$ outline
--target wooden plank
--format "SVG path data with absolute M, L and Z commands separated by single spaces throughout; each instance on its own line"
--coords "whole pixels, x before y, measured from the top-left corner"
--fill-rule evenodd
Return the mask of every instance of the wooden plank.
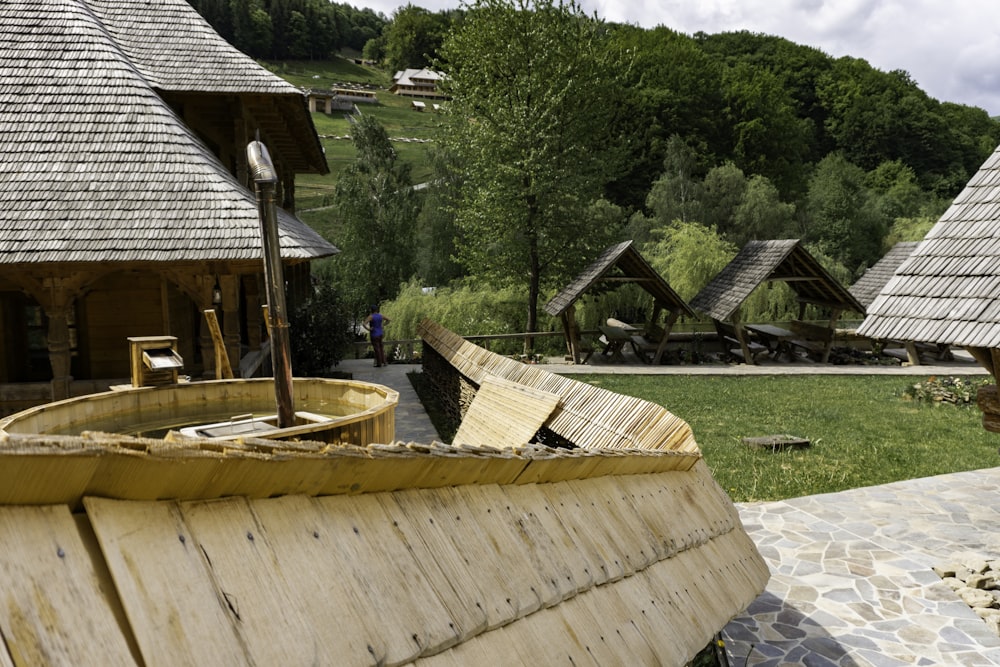
M 481 598 L 474 587 L 465 585 L 458 572 L 450 567 L 454 561 L 446 557 L 454 552 L 450 545 L 443 545 L 438 539 L 427 536 L 430 516 L 424 516 L 421 521 L 415 517 L 422 514 L 420 507 L 412 507 L 414 496 L 425 492 L 418 490 L 409 490 L 396 493 L 376 494 L 387 516 L 391 517 L 393 526 L 405 543 L 452 620 L 459 642 L 464 642 L 487 629 L 487 615 L 480 603 Z M 464 574 L 467 569 L 463 564 L 461 568 Z
M 504 447 L 516 447 L 529 443 L 535 434 L 556 408 L 560 400 L 558 395 L 542 391 L 493 376 L 489 376 L 484 380 L 454 436 L 453 444 L 458 445 Z
M 376 617 L 373 606 L 339 573 L 344 568 L 336 549 L 332 547 L 334 537 L 325 524 L 323 515 L 309 497 L 298 495 L 250 502 L 251 506 L 264 529 L 275 554 L 275 566 L 286 584 L 288 595 L 298 608 L 298 614 L 308 620 L 309 640 L 315 644 L 320 664 L 336 664 L 345 667 L 369 665 L 385 657 L 376 650 L 379 628 L 370 622 Z
M 210 501 L 187 502 L 179 504 L 181 514 L 202 553 L 219 597 L 226 606 L 243 643 L 250 662 L 257 664 L 316 664 L 320 657 L 309 619 L 302 614 L 276 564 L 278 559 L 271 544 L 270 536 L 260 523 L 246 498 L 230 498 Z
M 519 616 L 531 613 L 542 607 L 557 604 L 562 597 L 562 590 L 542 568 L 541 556 L 533 552 L 531 543 L 525 540 L 517 524 L 517 515 L 499 486 L 470 485 L 456 490 L 479 527 L 485 532 L 490 545 L 496 550 L 485 554 L 491 566 L 494 562 L 507 577 L 507 591 L 517 602 Z
M 585 558 L 588 564 L 584 573 L 592 578 L 593 585 L 601 585 L 621 578 L 625 574 L 620 562 L 616 563 L 616 549 L 606 542 L 606 536 L 593 531 L 591 524 L 594 520 L 582 510 L 572 489 L 568 485 L 568 481 L 559 483 L 538 485 L 546 499 L 548 506 L 579 548 L 581 556 Z
M 500 487 L 507 500 L 503 504 L 509 513 L 521 539 L 525 542 L 539 576 L 558 592 L 558 601 L 567 599 L 592 585 L 592 578 L 586 574 L 587 563 L 580 557 L 578 547 L 548 507 L 547 500 L 535 484 Z
M 507 592 L 509 574 L 494 567 L 483 567 L 484 560 L 480 553 L 489 547 L 485 543 L 488 539 L 474 523 L 457 493 L 451 487 L 429 491 L 410 491 L 393 493 L 394 497 L 411 523 L 419 528 L 421 538 L 431 552 L 435 554 L 441 567 L 452 579 L 456 588 L 460 588 L 485 613 L 487 629 L 492 629 L 511 622 L 518 616 L 518 604 Z
M 84 502 L 146 665 L 202 664 L 223 665 L 245 665 L 249 659 L 220 593 L 216 589 L 200 546 L 184 522 L 176 504 L 172 502 L 136 502 L 87 497 Z
M 387 664 L 399 664 L 413 660 L 425 653 L 441 650 L 457 642 L 458 632 L 451 626 L 452 620 L 396 532 L 392 522 L 376 498 L 367 494 L 360 496 L 337 496 L 312 499 L 322 516 L 322 524 L 330 534 L 330 544 L 336 549 L 340 576 L 371 604 L 373 617 L 366 621 L 375 629 L 382 646 L 374 646 Z
M 101 665 L 127 665 L 141 663 L 130 651 L 127 625 L 121 624 L 114 614 L 118 604 L 113 592 L 102 590 L 98 564 L 94 560 L 67 505 L 33 507 L 1 507 L 0 513 L 0 587 L 5 601 L 0 606 L 0 665 L 86 664 Z

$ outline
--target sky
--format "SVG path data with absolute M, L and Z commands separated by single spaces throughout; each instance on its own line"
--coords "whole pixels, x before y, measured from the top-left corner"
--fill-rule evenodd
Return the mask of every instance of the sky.
M 610 22 L 628 23 L 649 29 L 661 25 L 685 34 L 712 33 L 741 30 L 783 37 L 799 44 L 816 48 L 833 57 L 849 56 L 864 59 L 880 71 L 904 70 L 931 98 L 983 108 L 994 116 L 1000 116 L 1000 1 L 985 0 L 577 0 L 584 12 Z M 360 0 L 350 4 L 370 8 L 391 17 L 396 8 L 407 3 L 396 0 Z M 433 11 L 459 7 L 460 0 L 410 0 L 411 4 Z

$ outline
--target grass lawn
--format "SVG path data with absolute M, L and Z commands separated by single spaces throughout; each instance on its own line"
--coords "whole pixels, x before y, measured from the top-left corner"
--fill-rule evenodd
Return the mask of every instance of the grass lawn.
M 1000 435 L 983 430 L 980 411 L 975 407 L 912 401 L 903 396 L 908 387 L 923 378 L 894 376 L 739 376 L 735 377 L 574 375 L 574 379 L 660 404 L 689 423 L 715 477 L 735 501 L 763 501 L 830 492 L 940 474 L 1000 466 Z M 808 449 L 775 452 L 747 447 L 740 438 L 785 434 L 811 439 Z M 983 383 L 983 376 L 967 378 L 970 383 Z

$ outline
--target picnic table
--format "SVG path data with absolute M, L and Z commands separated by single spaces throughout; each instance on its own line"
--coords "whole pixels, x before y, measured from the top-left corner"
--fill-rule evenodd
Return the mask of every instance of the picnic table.
M 744 328 L 751 333 L 768 348 L 770 357 L 777 360 L 781 355 L 785 355 L 790 359 L 794 357 L 791 343 L 798 335 L 792 331 L 778 326 L 768 324 L 745 324 Z
M 632 336 L 635 329 L 631 327 L 628 329 L 620 326 L 602 325 L 599 328 L 606 342 L 604 349 L 601 354 L 607 357 L 611 357 L 613 361 L 625 362 L 623 351 L 625 345 L 632 342 Z

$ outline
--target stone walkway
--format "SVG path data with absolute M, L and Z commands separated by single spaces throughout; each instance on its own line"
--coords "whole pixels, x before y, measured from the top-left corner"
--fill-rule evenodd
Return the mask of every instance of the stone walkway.
M 744 525 L 771 568 L 772 576 L 765 592 L 723 630 L 727 654 L 733 667 L 852 666 L 944 665 L 971 666 L 1000 665 L 1000 639 L 932 570 L 933 566 L 971 556 L 988 560 L 1000 557 L 1000 467 L 768 503 L 737 504 Z M 758 365 L 650 366 L 638 363 L 573 366 L 562 363 L 542 364 L 543 369 L 562 374 L 609 372 L 639 374 L 812 374 L 985 375 L 981 367 L 965 359 L 937 366 L 837 366 L 803 363 Z M 397 414 L 397 439 L 422 442 L 439 439 L 405 375 L 420 369 L 416 364 L 373 368 L 370 360 L 347 360 L 340 365 L 357 379 L 384 384 L 401 392 Z

